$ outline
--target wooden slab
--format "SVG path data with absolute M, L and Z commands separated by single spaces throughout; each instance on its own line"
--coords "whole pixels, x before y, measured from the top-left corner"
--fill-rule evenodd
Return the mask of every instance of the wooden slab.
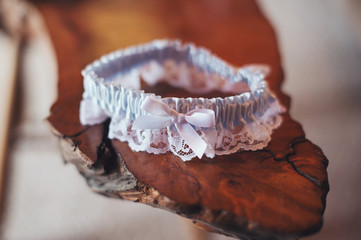
M 65 160 L 75 164 L 93 190 L 105 195 L 140 202 L 171 211 L 194 220 L 198 224 L 221 233 L 239 238 L 254 239 L 292 239 L 319 231 L 321 226 L 328 186 L 326 169 L 328 162 L 320 149 L 305 138 L 301 125 L 293 120 L 288 113 L 284 114 L 284 121 L 281 127 L 274 132 L 271 142 L 267 148 L 256 152 L 244 151 L 211 159 L 205 158 L 184 162 L 172 154 L 156 155 L 132 152 L 127 144 L 107 138 L 108 122 L 94 126 L 82 126 L 79 122 L 79 103 L 83 89 L 80 71 L 85 65 L 106 53 L 127 46 L 146 42 L 158 38 L 178 38 L 184 41 L 190 41 L 208 48 L 218 56 L 237 66 L 253 63 L 265 63 L 271 66 L 272 72 L 268 80 L 270 86 L 280 99 L 283 105 L 289 108 L 290 100 L 281 90 L 283 75 L 277 43 L 274 31 L 253 0 L 194 1 L 190 0 L 122 1 L 106 0 L 104 1 L 62 1 L 61 3 L 41 2 L 37 4 L 47 23 L 57 55 L 59 71 L 58 99 L 53 106 L 48 120 L 54 132 L 59 137 Z

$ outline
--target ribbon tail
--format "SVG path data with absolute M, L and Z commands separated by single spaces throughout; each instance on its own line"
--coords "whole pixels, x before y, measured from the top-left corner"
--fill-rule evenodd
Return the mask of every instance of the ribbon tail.
M 201 159 L 207 147 L 207 144 L 198 134 L 189 123 L 176 123 L 175 125 L 180 135 L 189 146 L 192 150 L 197 156 L 197 157 Z

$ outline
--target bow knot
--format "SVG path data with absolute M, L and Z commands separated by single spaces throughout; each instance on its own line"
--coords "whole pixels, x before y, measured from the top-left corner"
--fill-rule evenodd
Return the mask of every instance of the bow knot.
M 198 134 L 191 125 L 199 127 L 205 127 L 207 128 L 215 126 L 215 115 L 213 110 L 209 109 L 195 109 L 186 113 L 186 114 L 176 112 L 175 110 L 169 108 L 169 106 L 163 102 L 153 97 L 147 97 L 140 108 L 152 115 L 142 116 L 138 117 L 133 123 L 132 130 L 157 129 L 167 127 L 174 124 L 179 134 L 200 159 L 206 150 L 207 144 Z
M 172 119 L 174 123 L 181 123 L 185 121 L 185 114 L 174 114 L 176 115 L 172 115 Z

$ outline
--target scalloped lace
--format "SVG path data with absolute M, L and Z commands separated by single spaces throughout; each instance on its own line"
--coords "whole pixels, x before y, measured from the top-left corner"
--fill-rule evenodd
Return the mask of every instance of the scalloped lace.
M 280 126 L 283 118 L 278 114 L 284 110 L 276 100 L 263 115 L 263 116 L 250 123 L 230 129 L 224 128 L 219 130 L 213 129 L 207 129 L 197 128 L 198 133 L 208 144 L 205 154 L 207 157 L 212 158 L 216 155 L 225 155 L 234 153 L 240 150 L 257 150 L 266 147 L 271 139 L 271 134 L 273 130 Z M 150 130 L 131 130 L 133 120 L 118 116 L 112 116 L 109 128 L 109 138 L 127 142 L 132 150 L 137 151 L 144 151 L 155 154 L 163 154 L 170 151 L 181 158 L 183 161 L 187 161 L 197 156 L 182 139 L 174 127 L 170 127 L 162 129 Z M 86 99 L 81 102 L 81 109 L 94 109 L 91 111 L 84 111 L 83 117 L 91 120 L 93 124 L 104 122 L 105 114 L 99 114 L 100 109 L 90 100 Z

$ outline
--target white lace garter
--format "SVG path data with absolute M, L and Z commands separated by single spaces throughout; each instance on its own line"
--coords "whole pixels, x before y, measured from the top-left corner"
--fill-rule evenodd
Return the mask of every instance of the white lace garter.
M 109 54 L 89 65 L 82 72 L 84 79 L 84 92 L 80 107 L 80 122 L 84 125 L 94 125 L 111 118 L 109 129 L 109 138 L 115 138 L 128 143 L 131 149 L 135 151 L 144 151 L 155 154 L 162 154 L 170 151 L 185 161 L 197 156 L 201 158 L 204 154 L 211 159 L 216 155 L 230 154 L 240 150 L 255 150 L 264 148 L 270 142 L 272 130 L 281 125 L 282 119 L 280 115 L 284 110 L 276 98 L 270 91 L 264 78 L 266 68 L 258 65 L 252 65 L 241 68 L 235 68 L 212 54 L 204 48 L 198 48 L 191 44 L 183 44 L 179 41 L 157 40 L 150 43 L 120 50 Z M 162 97 L 153 93 L 145 92 L 141 87 L 143 82 L 150 86 L 165 83 L 173 87 L 182 88 L 191 93 L 201 95 L 218 91 L 228 95 L 226 97 L 202 98 L 204 97 L 192 98 Z

